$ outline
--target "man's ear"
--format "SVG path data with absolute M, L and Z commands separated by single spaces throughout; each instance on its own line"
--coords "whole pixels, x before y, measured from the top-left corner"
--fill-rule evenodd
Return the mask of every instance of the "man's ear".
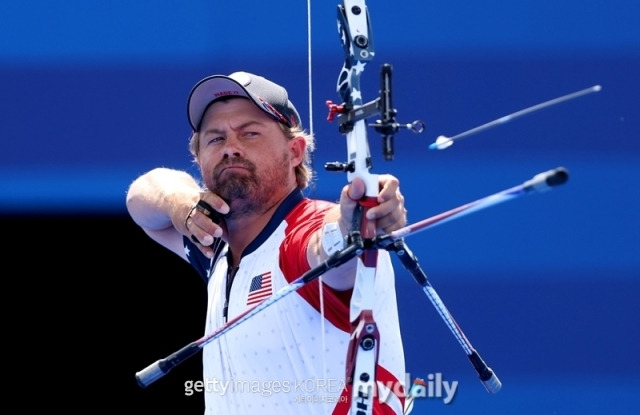
M 292 160 L 294 165 L 299 165 L 303 163 L 305 155 L 306 147 L 306 142 L 303 136 L 297 136 L 289 140 L 289 144 L 292 154 Z

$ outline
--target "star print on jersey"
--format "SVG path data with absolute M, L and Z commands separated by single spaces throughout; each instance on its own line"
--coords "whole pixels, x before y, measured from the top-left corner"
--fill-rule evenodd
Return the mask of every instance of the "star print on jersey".
M 262 274 L 254 277 L 253 277 L 251 281 L 250 288 L 247 300 L 247 304 L 248 306 L 256 304 L 262 301 L 266 298 L 270 296 L 272 292 L 272 285 L 271 272 L 266 272 Z

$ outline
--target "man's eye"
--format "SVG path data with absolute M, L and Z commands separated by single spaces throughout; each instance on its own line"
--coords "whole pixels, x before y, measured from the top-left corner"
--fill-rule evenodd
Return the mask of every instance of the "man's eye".
M 223 141 L 224 139 L 224 137 L 220 136 L 214 136 L 214 137 L 207 139 L 207 144 L 215 144 Z

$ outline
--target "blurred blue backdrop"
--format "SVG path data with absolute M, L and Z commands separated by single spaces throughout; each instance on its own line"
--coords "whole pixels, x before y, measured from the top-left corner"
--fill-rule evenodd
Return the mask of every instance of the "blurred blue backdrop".
M 486 394 L 464 354 L 411 277 L 398 266 L 398 289 L 407 354 L 407 371 L 420 378 L 436 372 L 460 383 L 456 399 L 448 406 L 433 398 L 417 401 L 414 413 L 589 414 L 639 412 L 640 370 L 639 324 L 640 252 L 640 3 L 634 0 L 591 1 L 453 1 L 429 2 L 368 0 L 377 55 L 363 75 L 363 99 L 375 99 L 379 89 L 379 66 L 393 64 L 393 101 L 400 122 L 425 121 L 427 128 L 420 136 L 403 130 L 395 136 L 395 160 L 384 161 L 378 135 L 369 132 L 374 171 L 400 177 L 411 223 L 524 182 L 536 174 L 562 165 L 571 173 L 568 183 L 547 193 L 524 197 L 409 237 L 407 241 L 463 330 L 505 384 L 496 396 Z M 4 2 L 0 9 L 0 65 L 2 121 L 0 125 L 0 211 L 6 216 L 17 214 L 125 215 L 124 197 L 128 184 L 139 174 L 159 164 L 194 171 L 187 149 L 186 97 L 194 82 L 210 74 L 244 70 L 259 73 L 286 86 L 309 129 L 317 135 L 318 149 L 313 159 L 318 178 L 308 195 L 333 200 L 346 180 L 345 175 L 323 171 L 324 162 L 346 160 L 346 147 L 336 125 L 327 122 L 325 100 L 339 100 L 334 87 L 343 57 L 336 29 L 336 3 L 313 2 L 309 27 L 305 1 L 218 1 L 40 1 Z M 439 135 L 452 136 L 520 109 L 598 84 L 602 91 L 551 107 L 463 139 L 442 152 L 427 149 Z M 140 362 L 141 367 L 161 356 L 149 356 Z

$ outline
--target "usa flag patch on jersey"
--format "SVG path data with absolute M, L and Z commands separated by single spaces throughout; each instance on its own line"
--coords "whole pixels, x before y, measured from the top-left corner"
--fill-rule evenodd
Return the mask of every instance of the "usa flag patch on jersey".
M 271 272 L 266 272 L 262 274 L 254 277 L 253 277 L 251 281 L 250 288 L 247 300 L 247 306 L 259 303 L 272 294 L 272 285 Z

